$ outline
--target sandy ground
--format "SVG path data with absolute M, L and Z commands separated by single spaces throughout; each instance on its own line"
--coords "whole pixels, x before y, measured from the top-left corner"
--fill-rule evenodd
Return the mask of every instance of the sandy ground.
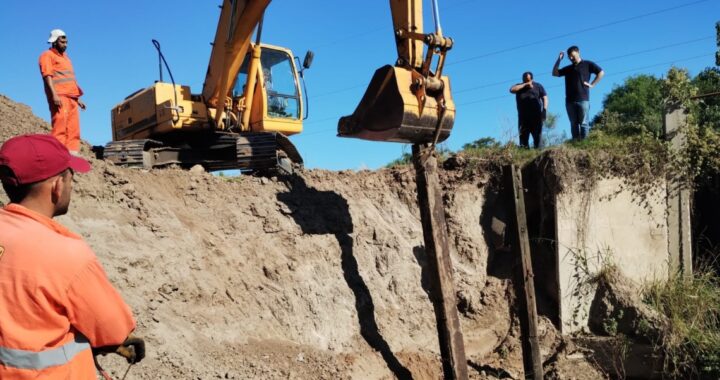
M 222 177 L 176 169 L 152 170 L 125 169 L 92 159 L 93 172 L 76 177 L 74 195 L 69 214 L 58 219 L 85 238 L 98 255 L 109 276 L 138 318 L 137 333 L 148 340 L 148 357 L 130 370 L 127 379 L 386 379 L 399 378 L 436 379 L 442 377 L 433 308 L 427 292 L 426 261 L 415 194 L 414 175 L 409 169 L 350 172 L 309 171 L 289 178 Z M 522 358 L 513 292 L 509 280 L 488 276 L 488 249 L 480 222 L 486 177 L 447 172 L 443 176 L 455 279 L 471 379 L 522 378 Z M 26 107 L 0 95 L 0 142 L 16 134 L 47 131 L 48 126 Z M 562 351 L 547 366 L 549 378 L 597 379 L 603 377 L 579 354 Z M 563 341 L 545 318 L 541 322 L 542 352 L 547 359 L 557 353 Z M 100 357 L 100 362 L 118 379 L 128 367 L 119 357 Z M 0 203 L 8 202 L 3 193 Z

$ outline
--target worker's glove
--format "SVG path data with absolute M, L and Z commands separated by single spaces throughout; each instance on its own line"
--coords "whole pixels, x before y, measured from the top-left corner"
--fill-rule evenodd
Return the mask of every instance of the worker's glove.
M 145 356 L 145 343 L 142 338 L 131 335 L 120 345 L 119 345 L 114 352 L 123 357 L 131 364 L 137 363 L 141 361 Z

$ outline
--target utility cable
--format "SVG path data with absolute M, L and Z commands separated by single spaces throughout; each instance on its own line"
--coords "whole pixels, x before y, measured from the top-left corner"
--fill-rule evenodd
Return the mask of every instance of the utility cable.
M 676 10 L 706 2 L 711 0 L 699 0 L 697 1 L 663 9 L 607 23 L 552 37 L 503 49 L 488 53 L 455 61 L 450 61 L 445 64 L 449 66 L 496 55 L 534 45 L 586 32 L 643 18 Z M 316 95 L 314 99 L 326 96 L 344 92 L 364 86 L 360 84 L 334 90 Z M 456 4 L 454 6 L 471 2 L 476 0 L 471 0 L 467 2 Z M 614 57 L 604 61 L 619 59 L 619 57 Z M 342 41 L 353 36 L 336 41 Z M 702 38 L 692 42 L 706 39 Z M 643 52 L 638 52 L 634 54 L 640 54 Z M 460 91 L 463 93 L 466 89 Z
M 605 75 L 606 78 L 637 71 L 662 66 L 703 58 L 714 56 L 714 54 L 703 54 L 694 56 L 650 65 L 643 66 L 621 71 L 615 72 Z M 458 106 L 462 106 L 487 102 L 502 99 L 507 99 L 511 96 L 507 94 L 496 96 L 464 102 L 457 103 Z M 323 129 L 301 134 L 293 137 L 299 138 L 316 135 L 336 130 L 333 128 L 323 128 Z M 339 115 L 311 121 L 304 124 L 315 124 L 333 120 L 337 120 L 342 116 Z M 549 89 L 560 88 L 565 84 L 556 84 L 558 85 L 547 86 L 544 88 Z
M 605 77 L 611 77 L 619 75 L 646 69 L 673 64 L 680 62 L 688 61 L 705 57 L 714 56 L 714 54 L 703 54 L 699 55 L 670 61 L 639 67 L 634 68 L 626 70 L 615 72 L 605 75 Z M 508 98 L 508 95 L 501 95 L 503 96 L 498 96 L 460 103 L 457 104 L 458 106 L 465 105 L 481 103 L 493 100 L 504 98 Z M 547 86 L 546 89 L 558 88 L 563 86 L 563 84 L 556 84 L 558 85 Z
M 551 37 L 502 49 L 487 53 L 447 63 L 446 66 L 450 66 L 496 55 L 547 42 L 599 29 L 640 19 L 680 9 L 703 3 L 711 0 L 699 0 L 693 2 L 663 9 L 610 22 Z
M 598 62 L 607 62 L 633 56 L 671 48 L 690 44 L 715 38 L 715 36 L 708 36 L 704 37 L 693 39 L 643 50 L 628 53 L 608 58 L 600 59 L 595 60 Z M 453 90 L 453 94 L 459 94 L 485 88 L 508 84 L 516 83 L 516 78 L 500 81 L 482 84 L 458 90 Z M 339 89 L 330 91 L 311 97 L 312 100 L 348 91 L 366 86 L 363 84 L 356 85 Z M 546 73 L 535 75 L 537 78 L 549 76 L 551 74 Z
M 387 31 L 388 27 L 378 27 L 372 29 L 338 38 L 338 39 L 312 47 L 312 49 L 317 49 L 337 44 L 344 41 L 354 39 L 368 35 L 374 34 L 378 33 L 382 31 Z M 456 9 L 460 6 L 475 2 L 479 0 L 468 0 L 466 1 L 452 3 L 444 8 L 445 12 Z
M 603 59 L 597 61 L 602 62 L 607 62 L 620 59 L 627 57 L 661 50 L 674 47 L 685 45 L 702 41 L 715 38 L 715 36 L 708 36 L 690 40 L 676 43 L 639 51 L 625 54 Z
M 335 90 L 332 90 L 328 92 L 322 93 L 318 95 L 313 96 L 311 99 L 315 100 L 316 99 L 331 95 L 348 91 L 353 89 L 365 87 L 367 85 L 365 84 L 357 84 L 359 85 L 354 85 L 350 87 L 347 87 Z
M 608 58 L 594 60 L 594 61 L 603 63 L 625 58 L 646 53 L 653 52 L 679 46 L 686 45 L 697 42 L 715 38 L 715 36 L 706 36 L 708 37 L 703 37 L 676 43 L 638 51 L 612 57 Z M 507 80 L 483 84 L 458 90 L 454 90 L 452 94 L 456 94 L 468 92 L 484 88 L 492 87 L 505 84 L 516 83 L 516 79 L 507 79 Z M 546 77 L 550 75 L 549 73 L 541 73 L 543 74 L 534 75 L 534 77 Z

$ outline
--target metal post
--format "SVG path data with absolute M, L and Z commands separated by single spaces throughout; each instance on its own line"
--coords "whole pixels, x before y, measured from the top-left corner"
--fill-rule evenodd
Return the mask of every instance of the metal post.
M 445 212 L 439 182 L 437 167 L 437 161 L 434 154 L 434 148 L 428 144 L 416 144 L 412 146 L 413 158 L 416 174 L 417 193 L 425 244 L 425 251 L 428 257 L 431 280 L 431 294 L 434 306 L 444 375 L 445 379 L 453 379 L 463 380 L 468 379 L 467 364 L 462 333 L 459 321 L 449 248 Z

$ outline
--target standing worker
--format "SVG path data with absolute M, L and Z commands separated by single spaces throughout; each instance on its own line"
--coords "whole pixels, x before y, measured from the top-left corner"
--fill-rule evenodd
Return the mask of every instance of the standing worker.
M 598 65 L 591 61 L 581 59 L 578 46 L 571 46 L 567 51 L 568 57 L 572 64 L 559 69 L 560 62 L 564 57 L 564 53 L 560 52 L 553 68 L 552 75 L 556 77 L 565 76 L 566 107 L 571 127 L 571 134 L 573 139 L 583 139 L 587 137 L 589 126 L 589 112 L 590 108 L 589 99 L 589 90 L 595 86 L 604 76 L 604 72 Z M 596 75 L 591 83 L 590 78 L 591 74 Z
M 522 82 L 511 87 L 510 92 L 516 95 L 516 99 L 518 114 L 518 122 L 520 146 L 527 148 L 529 147 L 529 135 L 533 135 L 533 144 L 534 148 L 540 148 L 542 145 L 542 131 L 543 123 L 546 117 L 548 105 L 548 99 L 547 94 L 543 86 L 539 83 L 533 80 L 533 75 L 530 71 L 522 74 Z
M 0 148 L 0 179 L 11 203 L 0 210 L 0 379 L 67 379 L 96 380 L 93 353 L 118 353 L 132 363 L 140 361 L 145 355 L 144 340 L 130 335 L 136 325 L 129 308 L 111 284 L 93 251 L 81 238 L 57 222 L 52 218 L 66 213 L 70 203 L 74 172 L 85 173 L 91 169 L 88 161 L 70 154 L 66 147 L 50 135 L 23 135 L 8 140 Z
M 66 33 L 59 29 L 53 29 L 47 42 L 51 44 L 51 48 L 42 53 L 39 59 L 39 64 L 51 115 L 52 129 L 51 133 L 75 155 L 79 154 L 80 144 L 80 128 L 78 107 L 84 111 L 86 107 L 80 98 L 84 94 L 77 83 L 71 61 L 66 53 L 67 45 Z

